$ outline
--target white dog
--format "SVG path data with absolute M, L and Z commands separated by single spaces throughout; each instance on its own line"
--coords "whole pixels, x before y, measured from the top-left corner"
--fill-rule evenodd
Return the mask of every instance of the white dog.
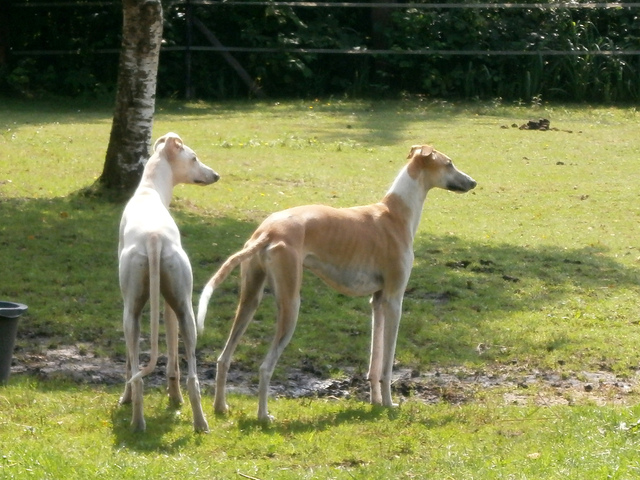
M 392 370 L 403 297 L 414 259 L 413 242 L 427 193 L 432 188 L 437 187 L 458 192 L 467 192 L 477 185 L 471 177 L 457 170 L 447 156 L 426 145 L 411 147 L 409 160 L 381 202 L 371 205 L 340 209 L 317 205 L 296 207 L 272 214 L 257 229 L 242 250 L 231 256 L 205 286 L 199 302 L 198 327 L 202 330 L 209 300 L 214 290 L 237 265 L 241 263 L 241 290 L 239 303 L 230 335 L 217 363 L 216 392 L 214 408 L 217 413 L 227 412 L 225 385 L 232 355 L 261 301 L 265 281 L 269 281 L 274 292 L 278 311 L 276 333 L 273 343 L 260 369 L 258 419 L 269 422 L 267 403 L 269 383 L 277 361 L 293 335 L 298 315 L 303 267 L 310 270 L 342 294 L 356 296 L 371 295 L 373 318 L 371 354 L 368 376 L 370 383 L 372 403 L 392 406 L 391 390 Z
M 127 349 L 127 382 L 120 404 L 133 402 L 132 427 L 140 432 L 146 427 L 143 412 L 143 378 L 155 368 L 158 355 L 158 337 L 160 309 L 160 294 L 165 298 L 165 319 L 168 354 L 167 373 L 169 398 L 174 406 L 182 403 L 178 357 L 178 325 L 184 342 L 188 364 L 188 376 L 187 385 L 196 431 L 209 431 L 201 406 L 195 351 L 197 334 L 192 304 L 192 270 L 187 256 L 182 248 L 179 230 L 168 210 L 174 186 L 180 183 L 206 185 L 216 182 L 220 178 L 217 173 L 200 162 L 193 150 L 186 146 L 176 133 L 168 133 L 155 141 L 153 154 L 145 166 L 139 186 L 125 208 L 120 225 L 119 244 L 119 277 L 124 306 L 123 323 Z M 140 315 L 148 299 L 150 304 L 151 355 L 148 365 L 139 370 L 139 357 Z

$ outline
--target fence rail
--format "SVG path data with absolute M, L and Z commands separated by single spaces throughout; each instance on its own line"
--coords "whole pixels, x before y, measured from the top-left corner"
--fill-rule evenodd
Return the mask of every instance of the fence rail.
M 420 44 L 415 44 L 415 49 L 385 48 L 370 48 L 363 46 L 347 46 L 343 48 L 312 48 L 285 46 L 271 46 L 267 47 L 223 45 L 216 37 L 195 15 L 195 7 L 215 9 L 221 7 L 282 7 L 300 9 L 316 9 L 345 8 L 373 10 L 377 9 L 420 11 L 449 11 L 466 9 L 476 11 L 486 10 L 488 14 L 503 10 L 524 9 L 534 11 L 556 12 L 560 10 L 579 11 L 598 9 L 613 11 L 620 10 L 629 15 L 637 15 L 631 9 L 640 9 L 640 2 L 608 2 L 588 1 L 581 3 L 573 1 L 564 1 L 549 3 L 523 3 L 503 2 L 463 3 L 459 1 L 452 3 L 393 3 L 387 0 L 382 2 L 348 2 L 268 0 L 176 0 L 168 4 L 167 9 L 184 9 L 187 25 L 185 38 L 177 40 L 183 45 L 166 45 L 161 48 L 161 52 L 182 52 L 185 60 L 185 81 L 187 97 L 191 96 L 191 59 L 194 52 L 207 52 L 218 53 L 240 76 L 250 89 L 254 88 L 254 82 L 233 55 L 233 53 L 315 55 L 332 55 L 382 57 L 422 56 L 431 58 L 438 57 L 462 57 L 477 58 L 498 57 L 531 58 L 540 57 L 595 58 L 625 58 L 620 63 L 631 64 L 640 58 L 640 51 L 635 43 L 628 44 L 629 49 L 619 49 L 609 43 L 602 45 L 603 49 L 592 43 L 584 47 L 564 50 L 532 46 L 521 49 L 498 49 L 494 50 L 422 48 Z M 23 15 L 29 10 L 38 9 L 46 11 L 55 8 L 72 8 L 76 9 L 107 8 L 118 9 L 122 5 L 120 0 L 100 0 L 92 1 L 56 0 L 50 1 L 11 2 L 8 7 Z M 121 49 L 116 46 L 110 48 L 47 49 L 10 49 L 4 53 L 17 57 L 92 55 L 116 55 Z M 208 41 L 192 44 L 192 30 L 197 28 Z
M 331 54 L 358 55 L 395 55 L 446 56 L 572 56 L 600 56 L 611 57 L 640 55 L 640 50 L 574 50 L 570 51 L 560 50 L 506 50 L 502 51 L 496 50 L 489 51 L 481 50 L 390 50 L 368 49 L 332 49 L 310 48 L 283 49 L 267 47 L 262 48 L 257 47 L 170 46 L 160 48 L 164 52 L 189 51 L 243 53 Z M 103 54 L 118 54 L 120 49 L 107 49 L 79 50 L 17 50 L 10 52 L 16 56 L 79 55 L 90 53 Z
M 634 2 L 590 2 L 580 3 L 572 2 L 550 3 L 379 3 L 345 2 L 268 1 L 260 0 L 254 1 L 232 0 L 228 1 L 222 0 L 179 0 L 171 3 L 171 7 L 179 5 L 228 6 L 274 6 L 324 8 L 370 8 L 377 9 L 381 8 L 388 9 L 538 9 L 542 10 L 561 9 L 583 9 L 636 8 L 640 7 L 640 3 Z M 118 1 L 98 1 L 80 2 L 68 1 L 66 2 L 42 2 L 14 3 L 12 7 L 25 8 L 62 7 L 87 7 L 120 5 Z
M 575 57 L 592 56 L 615 57 L 640 55 L 640 50 L 457 50 L 424 49 L 414 50 L 353 48 L 341 49 L 257 47 L 223 46 L 202 46 L 191 45 L 162 47 L 162 51 L 188 51 L 242 53 L 332 54 L 353 55 L 379 55 L 464 56 L 571 56 Z M 330 2 L 243 0 L 178 0 L 171 3 L 169 7 L 184 6 L 274 6 L 312 8 L 354 8 L 423 9 L 540 9 L 544 10 L 557 9 L 581 9 L 640 8 L 640 2 L 590 2 L 580 3 L 572 2 L 548 3 L 402 3 Z M 41 2 L 15 3 L 11 6 L 21 8 L 114 6 L 121 3 L 117 1 L 89 1 L 83 2 L 60 1 L 56 2 Z M 12 50 L 11 54 L 19 56 L 78 55 L 88 53 L 84 50 Z M 90 53 L 103 54 L 119 53 L 119 49 L 93 49 Z

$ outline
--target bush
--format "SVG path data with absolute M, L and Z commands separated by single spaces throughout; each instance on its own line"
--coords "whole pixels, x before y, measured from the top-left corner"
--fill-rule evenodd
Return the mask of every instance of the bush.
M 226 46 L 268 49 L 364 49 L 462 51 L 523 51 L 527 52 L 568 51 L 569 55 L 442 55 L 359 55 L 281 52 L 233 52 L 234 56 L 267 95 L 278 97 L 397 95 L 405 92 L 444 98 L 501 98 L 511 100 L 541 98 L 575 101 L 626 102 L 640 100 L 640 56 L 575 55 L 580 52 L 640 50 L 640 27 L 636 8 L 541 8 L 393 9 L 373 13 L 368 8 L 294 8 L 287 6 L 216 5 L 193 5 L 192 12 Z M 0 82 L 23 95 L 36 95 L 46 92 L 64 95 L 95 95 L 114 90 L 117 76 L 117 53 L 120 44 L 121 14 L 118 2 L 110 5 L 46 8 L 12 6 L 10 45 L 14 51 L 52 50 L 75 51 L 76 55 L 9 56 L 9 63 L 0 70 Z M 196 97 L 207 99 L 246 97 L 248 88 L 218 52 L 194 50 L 191 54 L 191 83 Z M 190 33 L 193 45 L 210 46 L 206 37 L 195 27 L 188 31 L 186 4 L 165 5 L 165 47 L 184 47 Z M 185 95 L 185 52 L 165 49 L 162 53 L 158 87 L 160 97 Z

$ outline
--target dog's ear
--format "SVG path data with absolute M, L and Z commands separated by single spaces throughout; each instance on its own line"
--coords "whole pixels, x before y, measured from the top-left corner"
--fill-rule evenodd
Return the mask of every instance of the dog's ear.
M 173 147 L 179 149 L 183 148 L 183 143 L 180 137 L 176 134 L 172 132 L 169 132 L 156 140 L 154 144 L 153 151 L 157 151 L 162 145 Z
M 160 145 L 166 142 L 166 134 L 165 136 L 159 137 L 155 142 L 153 146 L 153 151 L 156 152 L 159 146 Z
M 428 156 L 432 154 L 434 150 L 432 146 L 426 145 L 415 145 L 413 146 L 412 146 L 409 154 L 407 158 L 412 158 L 414 155 L 419 154 L 422 156 Z
M 176 135 L 169 138 L 166 143 L 167 146 L 172 149 L 181 150 L 184 148 L 184 145 L 181 139 L 181 138 Z
M 407 158 L 409 159 L 413 157 L 416 151 L 416 150 L 421 149 L 421 146 L 419 145 L 413 145 L 410 150 L 409 154 Z
M 423 145 L 421 148 L 421 155 L 425 157 L 427 157 L 431 155 L 433 153 L 434 149 L 432 146 L 427 145 Z

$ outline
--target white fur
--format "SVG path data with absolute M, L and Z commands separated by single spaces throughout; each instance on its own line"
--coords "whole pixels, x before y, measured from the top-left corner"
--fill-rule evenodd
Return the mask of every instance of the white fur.
M 143 414 L 143 377 L 154 370 L 158 356 L 158 336 L 160 309 L 160 281 L 165 295 L 165 319 L 168 353 L 167 373 L 169 396 L 172 404 L 177 405 L 183 402 L 179 386 L 178 345 L 178 324 L 181 331 L 188 361 L 188 389 L 196 431 L 208 431 L 208 425 L 202 411 L 196 367 L 195 347 L 197 335 L 192 305 L 192 272 L 188 258 L 181 245 L 179 230 L 168 210 L 174 186 L 179 183 L 194 183 L 206 185 L 216 182 L 219 178 L 218 174 L 200 162 L 193 151 L 174 133 L 168 133 L 156 141 L 153 154 L 145 166 L 139 186 L 125 208 L 120 225 L 119 254 L 119 274 L 121 291 L 124 302 L 123 324 L 127 349 L 127 382 L 120 404 L 133 402 L 132 425 L 135 430 L 143 431 L 146 426 Z M 139 369 L 140 315 L 147 300 L 150 304 L 151 344 L 150 362 L 143 369 Z

